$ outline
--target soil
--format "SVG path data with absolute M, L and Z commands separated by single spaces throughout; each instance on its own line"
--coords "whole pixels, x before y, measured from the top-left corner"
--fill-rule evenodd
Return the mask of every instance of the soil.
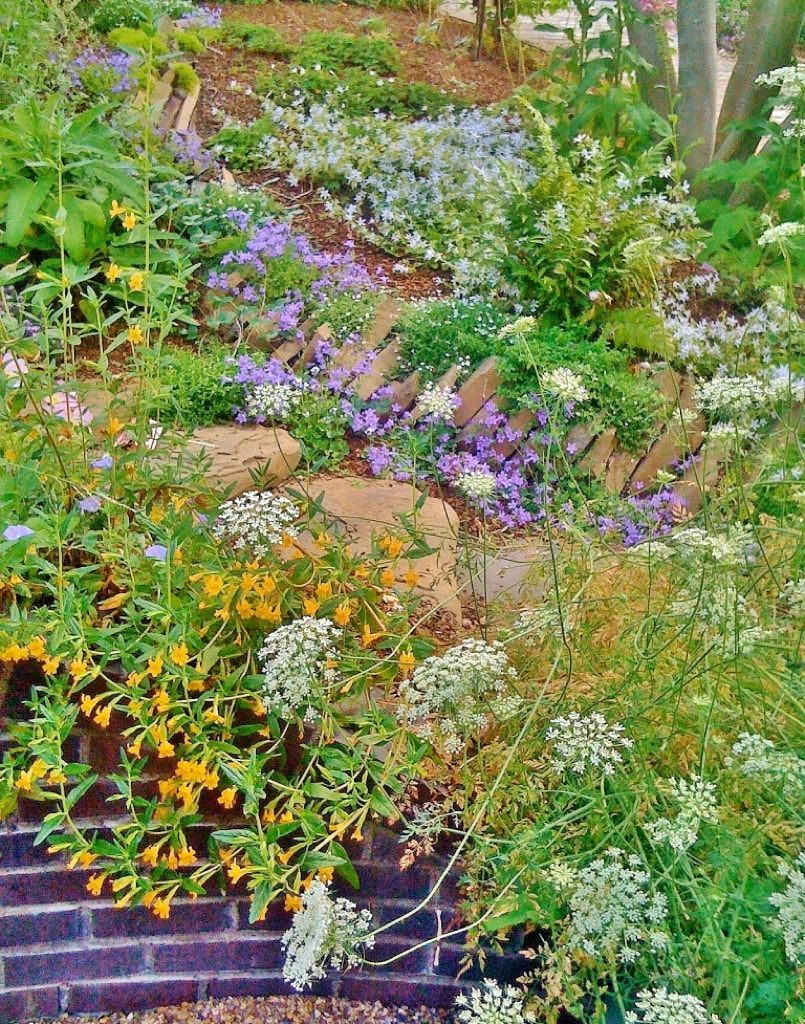
M 381 17 L 402 56 L 401 79 L 423 82 L 481 105 L 497 102 L 509 95 L 522 79 L 507 67 L 502 56 L 484 55 L 477 61 L 470 56 L 470 27 L 446 18 L 432 43 L 421 38 L 426 13 L 383 9 L 382 13 L 371 8 L 344 4 L 314 4 L 294 1 L 255 6 L 223 5 L 223 17 L 274 27 L 288 42 L 297 43 L 310 30 L 337 30 L 364 33 L 366 20 Z M 285 206 L 296 211 L 300 228 L 319 248 L 330 249 L 352 243 L 357 259 L 388 287 L 406 299 L 434 296 L 449 288 L 449 274 L 414 266 L 358 237 L 347 225 L 327 214 L 311 186 L 288 187 L 275 172 L 259 171 L 235 175 L 238 183 L 266 188 Z M 246 91 L 258 74 L 282 62 L 242 50 L 218 45 L 198 57 L 196 64 L 203 86 L 194 124 L 202 139 L 211 138 L 228 118 L 249 123 L 260 115 L 260 101 Z

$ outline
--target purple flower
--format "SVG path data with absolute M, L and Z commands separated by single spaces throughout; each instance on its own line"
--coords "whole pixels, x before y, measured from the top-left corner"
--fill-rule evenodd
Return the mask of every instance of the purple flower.
M 150 544 L 144 551 L 145 556 L 152 559 L 165 562 L 167 558 L 168 550 L 166 546 L 159 544 Z
M 29 537 L 33 535 L 34 531 L 23 524 L 15 524 L 7 527 L 3 532 L 3 536 L 6 541 L 12 542 L 20 539 Z
M 91 468 L 98 469 L 107 470 L 112 468 L 114 464 L 114 460 L 110 454 L 106 453 L 91 462 Z
M 90 495 L 78 502 L 78 508 L 85 513 L 94 513 L 100 510 L 102 503 L 101 498 L 96 495 Z

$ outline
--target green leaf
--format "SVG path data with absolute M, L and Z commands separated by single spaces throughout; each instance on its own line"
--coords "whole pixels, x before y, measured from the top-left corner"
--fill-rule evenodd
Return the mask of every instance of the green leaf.
M 86 250 L 83 215 L 78 200 L 74 197 L 66 197 L 64 203 L 67 214 L 64 224 L 64 245 L 71 259 L 80 261 L 85 254 Z
M 6 213 L 5 243 L 13 247 L 19 246 L 26 232 L 32 223 L 35 216 L 48 194 L 53 182 L 52 177 L 44 177 L 36 181 L 24 179 L 12 188 L 8 198 Z

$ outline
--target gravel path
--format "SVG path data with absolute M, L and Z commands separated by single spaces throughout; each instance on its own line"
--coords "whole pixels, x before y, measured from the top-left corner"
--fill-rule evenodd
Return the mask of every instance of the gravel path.
M 277 997 L 234 997 L 158 1008 L 138 1013 L 119 1013 L 96 1016 L 79 1016 L 62 1018 L 70 1024 L 443 1024 L 447 1019 L 447 1010 L 435 1010 L 386 1007 L 379 1003 L 355 1002 L 343 999 L 299 996 Z

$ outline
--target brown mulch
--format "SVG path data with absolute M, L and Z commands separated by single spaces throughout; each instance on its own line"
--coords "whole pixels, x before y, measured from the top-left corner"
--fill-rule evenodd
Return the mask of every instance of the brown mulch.
M 357 1002 L 332 998 L 295 996 L 279 997 L 231 997 L 131 1013 L 119 1013 L 89 1016 L 77 1016 L 60 1018 L 73 1024 L 439 1024 L 447 1019 L 446 1011 L 423 1008 L 387 1007 L 379 1003 Z
M 470 57 L 467 43 L 471 27 L 446 18 L 441 28 L 438 46 L 417 39 L 426 13 L 335 4 L 316 4 L 287 0 L 283 3 L 253 6 L 224 5 L 223 16 L 276 28 L 288 42 L 297 43 L 310 30 L 342 30 L 362 34 L 364 20 L 381 16 L 401 54 L 403 67 L 399 76 L 405 80 L 423 82 L 479 104 L 490 104 L 505 98 L 522 81 L 514 71 L 508 69 L 502 57 L 484 55 L 477 62 Z M 309 186 L 289 187 L 275 172 L 257 171 L 236 176 L 239 183 L 267 188 L 284 206 L 297 210 L 301 229 L 321 249 L 337 249 L 350 242 L 354 247 L 356 259 L 405 299 L 434 296 L 449 288 L 449 275 L 425 268 L 413 266 L 357 236 L 347 225 L 326 213 L 320 200 Z M 242 50 L 216 46 L 198 57 L 196 63 L 203 85 L 194 125 L 203 140 L 217 133 L 226 117 L 249 123 L 260 115 L 259 99 L 244 92 L 257 75 L 282 62 Z M 400 263 L 410 269 L 401 272 Z

